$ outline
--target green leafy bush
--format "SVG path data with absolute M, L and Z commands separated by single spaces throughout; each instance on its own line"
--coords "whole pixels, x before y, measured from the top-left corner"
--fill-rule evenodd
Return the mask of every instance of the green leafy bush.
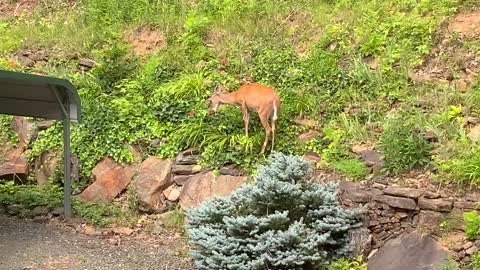
M 351 255 L 351 249 L 348 232 L 361 226 L 360 218 L 354 211 L 340 207 L 336 195 L 336 186 L 331 184 L 319 184 L 311 181 L 309 163 L 298 157 L 275 153 L 269 160 L 269 165 L 261 168 L 253 184 L 245 185 L 228 197 L 219 197 L 213 198 L 187 213 L 188 222 L 187 229 L 192 245 L 192 255 L 198 269 L 302 269 L 328 266 L 331 262 Z
M 464 219 L 466 227 L 465 231 L 467 239 L 472 240 L 473 240 L 477 237 L 480 232 L 480 217 L 476 211 L 475 210 L 467 213 L 464 213 Z
M 409 113 L 403 113 L 389 120 L 386 124 L 385 129 L 381 137 L 380 144 L 380 149 L 384 157 L 384 170 L 389 173 L 400 173 L 415 168 L 427 165 L 430 160 L 430 154 L 432 147 L 429 143 L 420 133 L 417 129 L 415 121 Z

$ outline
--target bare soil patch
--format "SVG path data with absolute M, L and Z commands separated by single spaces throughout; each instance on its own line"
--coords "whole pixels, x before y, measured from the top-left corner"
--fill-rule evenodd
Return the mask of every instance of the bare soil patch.
M 128 40 L 132 47 L 133 52 L 137 55 L 142 56 L 153 54 L 166 47 L 167 43 L 166 36 L 161 32 L 154 29 L 148 28 L 142 28 L 134 31 L 128 34 Z
M 451 32 L 457 33 L 461 35 L 465 38 L 480 38 L 480 9 L 475 11 L 463 12 L 455 16 L 451 21 L 448 28 Z
M 6 19 L 19 16 L 30 15 L 35 8 L 40 4 L 41 4 L 41 1 L 37 0 L 20 0 L 16 1 L 12 0 L 4 0 L 0 2 L 0 18 Z
M 463 92 L 470 88 L 480 73 L 480 55 L 465 47 L 465 42 L 480 39 L 480 11 L 469 11 L 460 13 L 445 22 L 441 29 L 437 34 L 435 40 L 435 45 L 426 61 L 411 77 L 415 81 L 421 83 L 430 82 L 451 87 L 459 91 Z

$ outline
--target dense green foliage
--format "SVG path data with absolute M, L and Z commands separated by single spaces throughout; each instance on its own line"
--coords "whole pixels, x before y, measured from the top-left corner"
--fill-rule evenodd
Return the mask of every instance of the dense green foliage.
M 37 207 L 46 207 L 52 209 L 63 206 L 63 189 L 57 185 L 49 184 L 44 186 L 24 185 L 16 185 L 11 181 L 0 184 L 0 207 L 11 205 L 18 205 L 22 207 L 23 211 L 20 215 L 28 216 L 31 210 Z M 105 225 L 113 223 L 124 224 L 130 225 L 136 222 L 136 217 L 134 212 L 122 208 L 119 203 L 103 204 L 84 204 L 75 198 L 73 202 L 73 209 L 75 216 L 82 218 L 86 223 L 97 225 Z
M 452 105 L 463 109 L 458 117 L 475 116 L 478 111 L 475 107 L 480 86 L 473 87 L 465 93 L 454 92 L 452 87 L 415 84 L 408 76 L 409 72 L 423 64 L 436 44 L 435 31 L 441 29 L 441 21 L 463 8 L 478 5 L 475 1 L 447 0 L 398 1 L 344 0 L 333 1 L 315 0 L 256 1 L 248 0 L 165 1 L 84 0 L 72 7 L 68 2 L 56 0 L 40 1 L 28 16 L 0 19 L 0 68 L 41 72 L 71 79 L 78 88 L 81 95 L 84 115 L 82 122 L 72 128 L 72 149 L 81 161 L 82 175 L 88 178 L 93 167 L 104 156 L 127 162 L 133 159 L 129 145 L 139 148 L 144 155 L 155 154 L 164 157 L 172 157 L 181 150 L 195 145 L 202 149 L 202 165 L 216 167 L 229 163 L 237 164 L 248 170 L 265 159 L 258 155 L 263 139 L 263 131 L 256 115 L 252 114 L 250 138 L 244 138 L 242 117 L 238 108 L 225 107 L 214 117 L 207 117 L 205 102 L 217 84 L 224 84 L 231 91 L 240 85 L 243 77 L 278 89 L 282 103 L 277 129 L 276 151 L 293 154 L 303 154 L 307 149 L 322 154 L 323 165 L 349 177 L 363 179 L 366 169 L 347 151 L 351 145 L 364 142 L 381 143 L 387 171 L 396 173 L 429 163 L 431 154 L 440 172 L 440 179 L 462 183 L 477 182 L 480 178 L 476 164 L 476 145 L 469 145 L 458 152 L 473 154 L 452 159 L 453 149 L 464 139 L 465 129 L 455 120 L 449 118 Z M 61 147 L 61 123 L 41 133 L 28 153 L 32 160 L 43 151 Z M 137 55 L 132 52 L 131 35 L 152 30 L 156 32 L 158 50 L 150 54 Z M 44 51 L 49 55 L 47 64 L 25 68 L 10 60 L 18 50 Z M 293 120 L 300 116 L 320 121 L 320 126 L 312 129 L 323 131 L 324 135 L 306 143 L 299 143 L 296 136 L 311 129 L 294 124 Z M 405 127 L 397 135 L 394 119 L 405 119 L 397 111 L 415 110 L 423 121 Z M 76 56 L 94 59 L 99 64 L 87 73 L 79 72 Z M 418 131 L 433 131 L 441 140 L 437 146 L 418 137 Z M 465 41 L 462 46 L 478 54 L 478 41 Z M 419 109 L 420 100 L 427 100 L 430 105 L 427 109 Z M 383 137 L 376 127 L 386 127 Z M 374 59 L 374 66 L 367 63 Z
M 331 184 L 322 184 L 313 182 L 310 175 L 311 171 L 309 163 L 298 157 L 275 153 L 269 160 L 268 165 L 260 169 L 253 184 L 243 186 L 228 197 L 216 197 L 189 211 L 187 228 L 192 244 L 192 256 L 199 269 L 317 269 L 328 265 L 334 261 L 351 255 L 351 246 L 348 232 L 362 226 L 360 217 L 354 210 L 341 208 L 336 195 L 336 186 Z M 340 264 L 336 269 L 342 269 Z

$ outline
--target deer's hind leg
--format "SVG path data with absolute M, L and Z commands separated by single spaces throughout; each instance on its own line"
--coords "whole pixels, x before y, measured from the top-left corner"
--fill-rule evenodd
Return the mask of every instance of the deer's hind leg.
M 245 103 L 243 103 L 241 107 L 243 115 L 244 126 L 245 132 L 245 136 L 248 137 L 249 123 L 250 116 L 249 113 L 248 109 Z
M 271 135 L 272 129 L 268 121 L 268 114 L 265 114 L 265 112 L 259 112 L 259 117 L 262 124 L 265 130 L 265 139 L 263 144 L 262 149 L 260 154 L 264 154 L 265 150 L 266 147 L 268 143 L 269 137 Z

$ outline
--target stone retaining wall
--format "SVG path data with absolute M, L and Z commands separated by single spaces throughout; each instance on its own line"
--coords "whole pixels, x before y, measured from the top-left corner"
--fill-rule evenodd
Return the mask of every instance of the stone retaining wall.
M 405 232 L 417 231 L 422 233 L 431 235 L 452 251 L 454 258 L 464 263 L 470 260 L 469 256 L 480 248 L 480 241 L 473 242 L 465 239 L 463 220 L 463 213 L 478 209 L 479 196 L 471 195 L 464 198 L 458 198 L 446 192 L 434 192 L 421 189 L 388 185 L 385 181 L 379 180 L 369 184 L 346 182 L 340 182 L 340 198 L 343 204 L 348 207 L 360 207 L 365 210 L 365 222 L 372 236 L 371 249 L 368 253 L 373 253 L 385 244 L 389 240 L 395 238 Z

